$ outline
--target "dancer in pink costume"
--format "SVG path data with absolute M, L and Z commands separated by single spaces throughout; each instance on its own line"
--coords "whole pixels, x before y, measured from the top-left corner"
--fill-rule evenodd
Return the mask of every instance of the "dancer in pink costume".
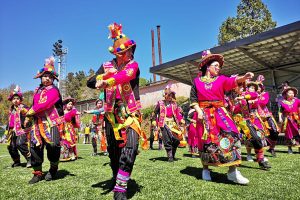
M 64 98 L 63 102 L 65 109 L 64 108 L 65 127 L 65 131 L 63 135 L 62 134 L 61 143 L 62 148 L 61 151 L 61 156 L 60 161 L 67 161 L 71 160 L 73 161 L 77 159 L 78 158 L 78 154 L 76 145 L 77 141 L 77 130 L 80 126 L 80 112 L 78 112 L 74 105 L 75 105 L 76 101 L 74 98 L 69 97 L 65 99 Z
M 294 87 L 287 87 L 282 91 L 282 95 L 285 99 L 281 101 L 280 106 L 281 104 L 279 111 L 279 122 L 282 123 L 282 130 L 285 134 L 286 141 L 288 146 L 288 153 L 291 154 L 293 153 L 292 148 L 293 146 L 298 147 L 300 147 L 299 142 L 300 144 L 300 100 L 296 97 L 298 93 L 298 90 Z
M 197 120 L 197 111 L 196 113 L 195 109 L 191 109 L 188 114 L 188 118 L 187 119 L 190 123 L 188 127 L 188 142 L 190 150 L 191 153 L 193 158 L 199 156 L 198 149 L 198 138 L 196 126 Z
M 248 89 L 246 92 L 242 93 L 238 87 L 235 91 L 240 95 L 235 98 L 235 103 L 233 107 L 234 119 L 236 123 L 243 135 L 244 140 L 247 151 L 247 161 L 253 161 L 251 154 L 251 149 L 254 148 L 257 160 L 261 168 L 267 170 L 271 167 L 265 158 L 263 148 L 266 144 L 264 128 L 262 121 L 258 115 L 257 112 L 258 101 L 257 100 L 258 94 L 257 92 L 258 86 L 256 82 L 248 82 L 247 85 Z
M 27 168 L 31 167 L 31 155 L 29 150 L 30 148 L 29 142 L 30 134 L 30 127 L 24 127 L 25 116 L 29 108 L 24 104 L 22 103 L 23 99 L 23 96 L 19 86 L 15 86 L 17 87 L 9 94 L 8 100 L 12 102 L 12 106 L 10 107 L 9 114 L 9 118 L 6 133 L 7 144 L 8 144 L 7 148 L 13 160 L 12 168 L 13 167 L 21 166 L 20 157 L 19 150 L 27 161 Z
M 275 148 L 276 142 L 277 144 L 278 135 L 280 130 L 275 119 L 274 118 L 272 113 L 268 108 L 267 106 L 269 102 L 270 97 L 268 92 L 265 89 L 263 82 L 265 80 L 263 75 L 259 75 L 257 79 L 258 86 L 258 91 L 257 91 L 259 95 L 258 100 L 258 108 L 257 110 L 258 114 L 264 123 L 265 129 L 265 130 L 269 132 L 267 137 L 266 138 L 267 142 L 269 143 L 269 147 L 268 152 L 270 152 L 273 157 L 276 157 Z
M 254 76 L 253 73 L 249 72 L 242 76 L 227 77 L 219 74 L 224 62 L 223 56 L 219 54 L 211 54 L 209 50 L 202 52 L 202 59 L 199 68 L 202 73 L 200 77 L 195 78 L 192 85 L 190 98 L 191 100 L 191 106 L 196 110 L 198 118 L 197 128 L 199 140 L 199 149 L 203 166 L 202 177 L 204 180 L 211 181 L 210 172 L 208 168 L 209 165 L 218 166 L 229 166 L 229 170 L 227 176 L 228 179 L 239 184 L 248 184 L 249 180 L 241 175 L 236 166 L 241 163 L 240 145 L 239 132 L 234 122 L 224 106 L 224 93 L 233 89 L 240 83 L 244 82 Z
M 184 132 L 179 125 L 183 125 L 185 123 L 181 114 L 178 106 L 176 102 L 175 92 L 172 90 L 170 85 L 167 85 L 164 91 L 164 100 L 158 101 L 154 111 L 152 114 L 152 122 L 155 126 L 157 125 L 162 133 L 162 138 L 165 150 L 166 150 L 169 163 L 174 161 L 177 148 L 180 144 L 180 143 L 184 141 Z M 158 124 L 155 124 L 157 120 Z
M 148 149 L 147 138 L 141 128 L 141 122 L 142 120 L 140 110 L 141 108 L 139 92 L 139 78 L 140 72 L 138 64 L 134 59 L 134 54 L 136 46 L 135 41 L 129 39 L 122 31 L 122 25 L 120 24 L 114 23 L 109 26 L 110 34 L 110 38 L 113 39 L 113 46 L 109 47 L 109 51 L 116 57 L 112 60 L 104 63 L 98 70 L 95 75 L 88 80 L 87 85 L 88 87 L 96 89 L 104 89 L 104 107 L 105 115 L 104 119 L 105 123 L 105 131 L 108 145 L 107 148 L 110 160 L 110 164 L 113 174 L 113 180 L 115 181 L 114 192 L 114 199 L 127 199 L 127 184 L 131 175 L 136 157 L 138 153 L 139 139 L 143 139 L 142 149 Z

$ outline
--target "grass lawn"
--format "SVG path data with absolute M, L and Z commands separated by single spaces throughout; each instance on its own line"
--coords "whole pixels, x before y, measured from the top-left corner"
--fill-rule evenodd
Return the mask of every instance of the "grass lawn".
M 269 153 L 266 154 L 273 168 L 269 171 L 259 170 L 257 162 L 243 162 L 239 169 L 245 177 L 249 178 L 250 182 L 249 186 L 241 186 L 228 181 L 225 174 L 228 168 L 212 168 L 212 182 L 206 182 L 201 179 L 201 174 L 202 170 L 199 159 L 191 158 L 187 152 L 187 149 L 179 149 L 177 155 L 179 160 L 173 163 L 168 163 L 166 157 L 165 151 L 152 150 L 146 151 L 141 151 L 136 160 L 133 173 L 129 182 L 129 186 L 128 197 L 134 199 L 242 199 L 300 199 L 300 156 L 298 149 L 294 149 L 295 153 L 292 155 L 287 154 L 287 147 L 278 145 L 277 158 L 269 157 Z M 79 144 L 79 149 L 80 159 L 74 162 L 70 162 L 60 163 L 59 168 L 58 176 L 56 180 L 50 182 L 42 181 L 31 186 L 27 183 L 32 177 L 31 170 L 24 167 L 11 168 L 11 159 L 6 148 L 6 144 L 0 144 L 0 200 L 13 199 L 38 199 L 42 200 L 47 199 L 112 199 L 113 193 L 109 190 L 111 174 L 111 170 L 109 166 L 109 158 L 106 156 L 91 156 L 92 148 L 91 144 Z M 46 159 L 44 163 L 44 172 L 48 171 L 49 163 Z M 25 162 L 23 156 L 21 161 Z

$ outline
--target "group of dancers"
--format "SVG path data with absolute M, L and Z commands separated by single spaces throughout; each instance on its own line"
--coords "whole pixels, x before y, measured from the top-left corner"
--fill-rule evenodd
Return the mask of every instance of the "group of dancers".
M 267 107 L 269 96 L 263 85 L 264 77 L 260 75 L 256 81 L 252 81 L 254 74 L 249 72 L 241 76 L 229 76 L 219 75 L 225 61 L 221 54 L 211 54 L 209 50 L 203 52 L 202 58 L 199 64 L 199 75 L 194 79 L 190 94 L 191 108 L 187 118 L 189 122 L 188 135 L 188 141 L 185 140 L 185 121 L 181 109 L 176 103 L 175 93 L 169 85 L 164 91 L 164 100 L 158 101 L 151 116 L 151 128 L 153 132 L 152 138 L 160 140 L 160 149 L 164 145 L 169 162 L 176 160 L 175 155 L 178 147 L 185 147 L 188 142 L 193 157 L 200 157 L 203 166 L 202 178 L 207 181 L 211 181 L 209 166 L 221 166 L 230 167 L 227 174 L 228 180 L 240 184 L 248 184 L 249 180 L 236 169 L 241 162 L 241 138 L 243 138 L 247 148 L 248 155 L 251 155 L 251 147 L 254 149 L 259 166 L 265 170 L 271 167 L 265 158 L 263 148 L 269 146 L 269 152 L 276 157 L 275 147 L 279 132 L 279 128 L 272 114 Z M 83 111 L 94 115 L 93 122 L 101 138 L 101 150 L 108 153 L 112 172 L 114 199 L 126 199 L 127 185 L 132 173 L 140 142 L 143 149 L 148 149 L 148 140 L 141 127 L 142 117 L 139 90 L 139 81 L 140 71 L 137 63 L 134 59 L 134 54 L 136 47 L 136 42 L 125 35 L 122 31 L 122 25 L 115 23 L 109 25 L 110 37 L 113 41 L 113 45 L 108 50 L 116 57 L 102 64 L 94 76 L 90 77 L 87 83 L 87 87 L 104 91 L 104 99 L 96 101 L 96 110 Z M 47 182 L 54 179 L 58 170 L 59 161 L 74 160 L 78 158 L 78 152 L 76 146 L 76 131 L 80 123 L 80 113 L 74 108 L 75 99 L 69 97 L 63 100 L 58 89 L 53 83 L 59 77 L 54 67 L 54 58 L 49 58 L 34 78 L 41 78 L 41 83 L 36 89 L 33 95 L 33 102 L 31 107 L 22 104 L 22 93 L 18 87 L 10 94 L 9 99 L 12 103 L 10 111 L 7 136 L 9 145 L 8 150 L 14 162 L 13 167 L 20 165 L 19 149 L 27 161 L 27 166 L 33 168 L 33 176 L 29 183 L 33 184 L 43 180 L 42 164 L 44 160 L 44 146 L 47 150 L 47 157 L 50 162 L 50 168 L 44 178 Z M 298 91 L 293 87 L 286 87 L 282 92 L 283 99 L 280 104 L 279 122 L 283 124 L 281 131 L 285 133 L 290 154 L 293 146 L 299 145 L 300 109 L 300 102 L 297 97 Z M 232 94 L 226 96 L 228 92 Z

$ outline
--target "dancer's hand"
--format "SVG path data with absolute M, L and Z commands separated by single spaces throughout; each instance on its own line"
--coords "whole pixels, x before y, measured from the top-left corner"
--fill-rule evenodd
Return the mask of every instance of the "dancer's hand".
M 202 121 L 203 119 L 203 112 L 201 111 L 202 112 L 198 112 L 198 120 Z
M 105 80 L 98 80 L 96 83 L 95 87 L 97 88 L 95 89 L 102 89 L 106 87 L 107 85 L 107 81 Z
M 31 120 L 29 117 L 25 117 L 24 123 L 24 127 L 27 127 Z
M 254 77 L 254 73 L 250 72 L 247 72 L 244 76 L 245 79 L 252 79 Z

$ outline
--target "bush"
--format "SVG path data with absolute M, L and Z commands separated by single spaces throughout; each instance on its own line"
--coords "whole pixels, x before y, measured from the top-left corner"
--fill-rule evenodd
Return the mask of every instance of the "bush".
M 189 98 L 182 96 L 178 96 L 180 97 L 176 97 L 176 101 L 178 105 L 178 106 L 182 106 L 182 104 L 186 104 L 184 103 L 188 102 Z
M 154 106 L 150 106 L 150 107 L 145 108 L 141 110 L 143 117 L 144 120 L 149 118 L 150 121 L 151 114 L 154 110 Z

